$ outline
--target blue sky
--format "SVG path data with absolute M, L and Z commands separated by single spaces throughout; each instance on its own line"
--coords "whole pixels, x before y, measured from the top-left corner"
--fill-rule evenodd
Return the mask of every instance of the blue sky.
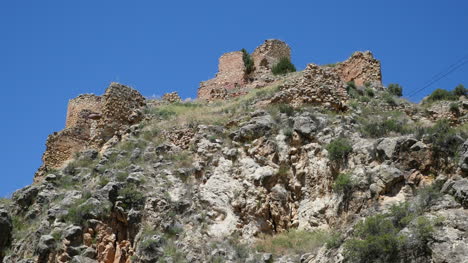
M 344 60 L 357 50 L 371 50 L 377 59 L 381 60 L 384 84 L 398 83 L 404 86 L 404 96 L 424 86 L 433 76 L 468 54 L 468 4 L 467 0 L 423 1 L 418 0 L 368 1 L 154 1 L 147 0 L 131 1 L 112 0 L 48 1 L 0 1 L 0 65 L 2 126 L 0 132 L 3 143 L 0 155 L 1 174 L 0 196 L 7 196 L 17 189 L 31 183 L 35 171 L 40 165 L 47 134 L 63 129 L 68 100 L 82 93 L 102 94 L 109 83 L 114 81 L 133 86 L 146 96 L 161 95 L 166 92 L 177 91 L 184 97 L 195 97 L 199 82 L 213 77 L 217 70 L 217 59 L 223 53 L 244 48 L 251 51 L 266 39 L 279 37 L 292 47 L 292 59 L 298 69 L 302 69 L 309 63 L 326 64 Z M 424 91 L 410 99 L 418 100 L 436 88 L 451 89 L 459 83 L 468 84 L 468 65 L 465 65 Z

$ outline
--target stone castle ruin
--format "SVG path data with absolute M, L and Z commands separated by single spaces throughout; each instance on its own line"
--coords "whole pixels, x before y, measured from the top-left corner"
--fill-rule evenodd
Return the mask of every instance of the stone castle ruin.
M 203 100 L 224 99 L 245 94 L 253 86 L 264 86 L 275 79 L 271 72 L 271 68 L 283 57 L 290 59 L 290 48 L 285 42 L 273 39 L 267 40 L 261 45 L 255 49 L 251 56 L 254 62 L 254 69 L 251 73 L 247 74 L 243 58 L 243 52 L 237 51 L 224 54 L 219 58 L 218 72 L 215 78 L 200 83 L 200 87 L 198 91 L 198 98 Z
M 269 39 L 255 49 L 251 56 L 254 62 L 254 71 L 247 75 L 243 59 L 243 53 L 239 51 L 227 53 L 221 56 L 219 60 L 218 72 L 215 78 L 200 83 L 200 87 L 198 91 L 198 98 L 204 100 L 210 101 L 218 99 L 227 99 L 245 94 L 251 89 L 265 87 L 282 78 L 281 76 L 274 76 L 271 72 L 271 68 L 279 62 L 281 58 L 291 58 L 291 51 L 289 46 L 283 41 L 274 39 Z M 307 94 L 315 94 L 314 97 L 329 98 L 339 94 L 347 96 L 346 92 L 342 91 L 347 82 L 353 81 L 356 85 L 361 86 L 367 83 L 381 85 L 382 80 L 380 62 L 374 58 L 371 52 L 367 51 L 365 52 L 355 52 L 350 58 L 343 62 L 338 63 L 332 67 L 328 66 L 317 66 L 322 69 L 316 69 L 317 65 L 313 66 L 308 65 L 303 75 L 304 79 L 296 81 L 296 88 L 301 88 L 299 83 L 308 83 L 303 87 Z M 316 85 L 309 85 L 311 79 L 317 79 L 321 80 L 332 77 L 333 86 L 323 88 Z M 336 100 L 332 101 L 323 101 L 337 106 Z M 345 98 L 340 97 L 338 100 L 343 101 Z M 315 101 L 322 101 L 322 98 Z M 311 100 L 305 98 L 304 101 Z
M 55 132 L 48 137 L 46 144 L 46 150 L 43 156 L 43 164 L 36 175 L 36 179 L 41 176 L 44 171 L 61 167 L 63 165 L 77 153 L 87 148 L 92 148 L 99 149 L 110 139 L 115 136 L 120 137 L 123 131 L 132 125 L 142 120 L 143 116 L 142 109 L 145 105 L 145 99 L 139 92 L 124 85 L 116 83 L 111 83 L 102 96 L 98 96 L 91 94 L 87 94 L 81 95 L 69 101 L 65 129 L 59 132 Z
M 368 83 L 381 85 L 381 74 L 380 63 L 369 51 L 363 52 L 356 52 L 347 60 L 332 66 L 320 66 L 313 64 L 309 64 L 304 71 L 286 78 L 282 76 L 274 76 L 271 72 L 271 68 L 283 58 L 291 59 L 291 48 L 283 41 L 270 39 L 255 49 L 251 56 L 254 63 L 254 70 L 247 73 L 243 58 L 243 51 L 238 51 L 227 53 L 221 56 L 219 60 L 218 72 L 215 78 L 202 82 L 198 91 L 198 99 L 208 101 L 219 99 L 227 99 L 245 94 L 251 89 L 264 87 L 275 83 L 279 85 L 280 91 L 271 98 L 271 103 L 281 103 L 300 104 L 304 103 L 321 104 L 340 110 L 345 109 L 348 98 L 346 90 L 346 82 L 354 81 L 356 85 L 361 86 Z M 146 104 L 144 97 L 137 91 L 117 83 L 111 83 L 102 96 L 87 94 L 81 95 L 69 101 L 65 129 L 49 136 L 46 143 L 46 150 L 43 156 L 43 165 L 37 173 L 37 178 L 46 170 L 61 167 L 77 153 L 88 148 L 99 149 L 112 138 L 119 139 L 128 127 L 139 122 L 143 117 L 142 109 Z M 164 95 L 163 100 L 170 103 L 182 101 L 176 92 Z

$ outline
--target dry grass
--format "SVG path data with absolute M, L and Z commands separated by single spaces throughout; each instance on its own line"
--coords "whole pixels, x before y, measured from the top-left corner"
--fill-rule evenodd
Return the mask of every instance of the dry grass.
M 292 230 L 272 236 L 268 235 L 264 236 L 256 242 L 256 249 L 261 252 L 265 252 L 279 255 L 292 254 L 299 254 L 312 252 L 322 246 L 327 240 L 327 233 L 323 231 L 313 231 L 313 232 L 301 230 Z

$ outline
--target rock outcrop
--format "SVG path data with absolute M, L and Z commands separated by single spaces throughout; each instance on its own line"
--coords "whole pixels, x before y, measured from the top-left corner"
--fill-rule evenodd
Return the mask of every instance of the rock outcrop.
M 348 82 L 352 81 L 358 86 L 362 86 L 367 83 L 372 84 L 381 84 L 382 80 L 381 69 L 380 61 L 376 60 L 373 55 L 369 50 L 364 52 L 357 52 L 353 53 L 351 57 L 345 61 L 337 64 L 334 68 L 340 78 L 344 82 Z
M 345 83 L 343 83 L 338 75 L 335 71 L 329 68 L 320 66 L 313 64 L 309 64 L 300 77 L 296 78 L 280 87 L 280 92 L 274 95 L 270 103 L 289 103 L 296 106 L 304 104 L 317 104 L 338 110 L 344 110 L 346 107 L 348 96 L 345 87 Z

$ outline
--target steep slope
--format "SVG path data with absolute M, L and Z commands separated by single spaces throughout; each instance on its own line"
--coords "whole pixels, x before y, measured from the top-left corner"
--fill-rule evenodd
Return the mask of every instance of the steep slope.
M 147 100 L 136 107 L 139 117 L 120 125 L 99 144 L 80 144 L 79 152 L 61 166 L 42 169 L 36 183 L 14 193 L 11 199 L 2 199 L 0 205 L 0 257 L 5 262 L 296 262 L 468 262 L 467 216 L 468 198 L 468 152 L 466 111 L 463 107 L 455 114 L 448 110 L 434 114 L 442 102 L 419 105 L 394 97 L 378 82 L 359 86 L 342 81 L 330 66 L 309 65 L 305 71 L 284 75 L 265 87 L 248 90 L 244 96 L 238 96 L 229 100 L 182 102 L 173 94 L 170 100 Z M 133 108 L 122 115 L 131 116 Z M 465 105 L 464 96 L 457 103 Z M 448 120 L 435 120 L 444 115 Z M 124 90 L 130 91 L 128 87 L 118 86 Z

